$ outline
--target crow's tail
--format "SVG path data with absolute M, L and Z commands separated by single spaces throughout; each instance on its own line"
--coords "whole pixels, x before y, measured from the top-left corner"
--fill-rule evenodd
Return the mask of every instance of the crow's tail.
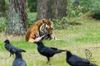
M 27 52 L 24 50 L 20 51 L 23 52 Z
M 15 52 L 27 52 L 25 50 L 21 49 L 17 51 Z
M 56 53 L 60 53 L 65 52 L 68 50 L 57 50 Z
M 62 52 L 66 52 L 68 50 L 59 50 Z

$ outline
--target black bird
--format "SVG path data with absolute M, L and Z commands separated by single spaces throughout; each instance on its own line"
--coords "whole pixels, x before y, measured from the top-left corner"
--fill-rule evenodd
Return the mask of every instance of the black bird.
M 21 52 L 16 52 L 15 55 L 16 56 L 14 61 L 13 62 L 12 66 L 27 66 L 27 65 L 22 56 Z
M 15 52 L 25 52 L 25 50 L 17 48 L 11 44 L 9 40 L 7 39 L 3 42 L 5 43 L 4 48 L 5 46 L 6 50 L 10 52 L 10 57 L 12 54 L 13 56 Z
M 66 62 L 71 66 L 98 66 L 96 64 L 92 64 L 88 59 L 81 58 L 78 56 L 73 54 L 69 51 L 66 51 Z
M 48 62 L 50 61 L 50 57 L 54 56 L 54 55 L 65 51 L 67 50 L 63 50 L 52 47 L 48 47 L 43 44 L 42 39 L 46 36 L 42 36 L 42 37 L 37 38 L 35 42 L 36 46 L 37 44 L 37 49 L 39 53 L 47 58 Z

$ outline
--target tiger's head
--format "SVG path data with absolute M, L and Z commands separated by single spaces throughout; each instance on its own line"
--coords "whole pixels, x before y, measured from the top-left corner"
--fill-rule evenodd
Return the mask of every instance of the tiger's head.
M 52 39 L 50 38 L 52 38 L 51 35 L 53 32 L 52 33 L 53 29 L 53 24 L 51 20 L 47 19 L 42 19 L 42 21 L 41 19 L 42 23 L 39 29 L 39 32 L 40 36 L 47 34 L 48 34 L 46 38 Z

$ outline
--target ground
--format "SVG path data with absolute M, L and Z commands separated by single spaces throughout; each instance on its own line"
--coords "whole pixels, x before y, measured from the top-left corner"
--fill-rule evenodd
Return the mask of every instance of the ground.
M 50 46 L 57 47 L 63 49 L 67 49 L 71 51 L 72 53 L 76 54 L 81 57 L 85 58 L 86 57 L 85 55 L 85 51 L 83 50 L 88 49 L 90 50 L 92 54 L 92 58 L 91 60 L 92 62 L 98 64 L 96 65 L 100 66 L 100 21 L 98 20 L 89 19 L 85 18 L 80 18 L 76 19 L 77 18 L 73 19 L 72 18 L 71 22 L 77 22 L 81 24 L 76 25 L 72 25 L 69 23 L 71 25 L 67 26 L 67 29 L 59 30 L 55 29 L 54 32 L 57 39 L 56 40 L 52 40 L 48 41 L 46 40 L 44 41 L 45 45 Z M 26 50 L 28 52 L 24 53 L 23 52 L 23 57 L 27 63 L 27 66 L 49 66 L 46 63 L 46 58 L 42 56 L 38 53 L 36 49 L 36 45 L 34 43 L 30 43 L 25 41 L 24 37 L 19 37 L 9 36 L 10 41 L 11 39 L 12 44 L 20 48 L 22 48 Z M 3 41 L 4 41 L 7 36 L 6 36 L 2 33 L 0 33 L 0 66 L 11 66 L 14 59 L 14 56 L 10 57 L 9 58 L 9 53 L 5 50 Z M 66 57 L 65 53 L 60 53 L 62 54 L 55 55 L 55 56 L 51 58 L 51 66 L 70 66 L 66 63 L 65 58 Z

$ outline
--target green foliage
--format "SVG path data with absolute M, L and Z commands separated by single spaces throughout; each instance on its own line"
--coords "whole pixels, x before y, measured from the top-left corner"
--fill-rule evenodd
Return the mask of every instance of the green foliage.
M 36 12 L 37 4 L 37 0 L 28 0 L 27 3 L 28 1 L 28 5 L 30 12 Z
M 93 4 L 92 3 L 93 7 L 92 9 L 93 15 L 91 16 L 95 19 L 99 19 L 100 21 L 100 0 L 95 0 L 97 1 L 92 0 Z
M 6 19 L 4 17 L 0 17 L 0 32 L 4 31 L 6 26 Z
M 93 8 L 92 5 L 92 1 L 90 0 L 78 0 L 79 2 L 80 3 L 76 5 L 75 2 L 75 0 L 68 0 L 68 9 L 67 7 L 68 11 L 68 17 L 78 17 L 89 11 Z
M 92 10 L 96 12 L 100 12 L 100 0 L 92 0 L 92 7 L 93 5 Z
M 34 12 L 30 12 L 29 14 L 28 12 L 28 26 L 32 25 L 36 20 L 36 15 L 38 14 Z
M 65 17 L 61 18 L 63 19 L 53 19 L 53 21 L 55 29 L 63 29 L 67 28 L 68 25 L 67 20 L 69 20 Z
M 0 0 L 0 17 L 6 16 L 6 12 L 5 14 L 7 7 L 6 9 L 7 4 L 6 6 L 5 0 Z

